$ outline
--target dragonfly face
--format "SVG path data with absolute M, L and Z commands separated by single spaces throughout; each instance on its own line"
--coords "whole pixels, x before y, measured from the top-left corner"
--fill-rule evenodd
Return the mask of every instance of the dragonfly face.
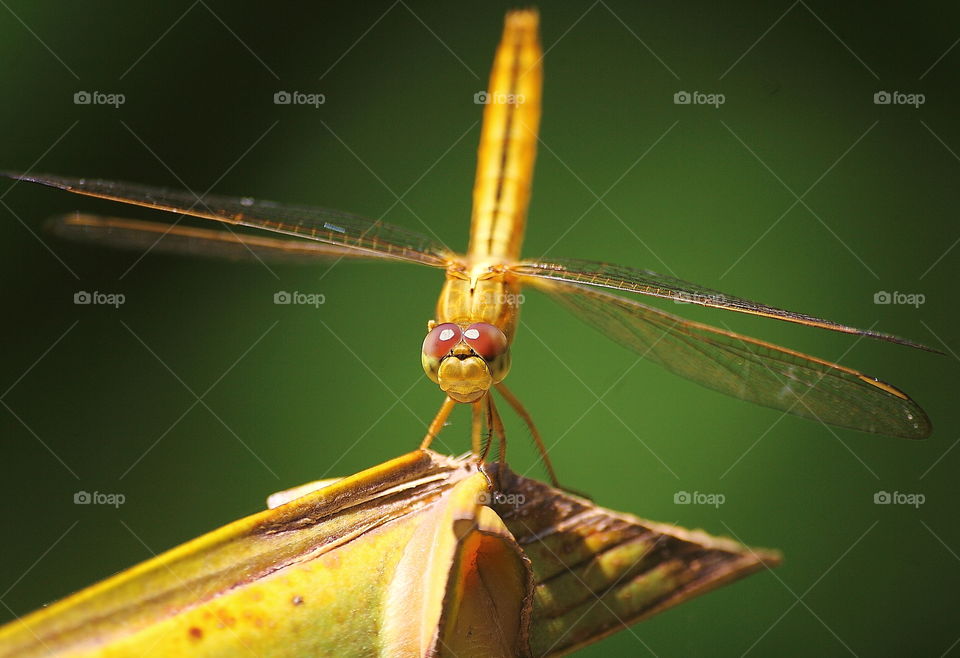
M 509 371 L 511 360 L 508 340 L 503 332 L 494 325 L 482 322 L 463 325 L 448 322 L 439 324 L 432 322 L 428 325 L 428 332 L 422 347 L 421 360 L 425 373 L 453 400 L 463 403 L 474 403 L 484 396 L 492 385 L 500 383 Z

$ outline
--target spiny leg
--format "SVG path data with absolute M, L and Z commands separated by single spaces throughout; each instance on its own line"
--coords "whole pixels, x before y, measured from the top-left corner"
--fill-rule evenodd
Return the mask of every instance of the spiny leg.
M 485 409 L 485 418 L 487 431 L 484 436 L 482 449 L 478 454 L 478 458 L 481 463 L 485 461 L 491 445 L 493 436 L 493 415 L 489 393 L 487 393 L 481 401 L 486 402 Z
M 520 402 L 506 386 L 502 383 L 496 384 L 497 389 L 515 411 L 524 421 L 530 430 L 544 464 L 554 487 L 561 488 L 553 466 L 544 443 L 529 414 Z
M 501 466 L 505 466 L 506 462 L 506 439 L 505 430 L 500 416 L 493 401 L 493 397 L 488 393 L 486 396 L 489 400 L 488 404 L 492 421 L 492 430 L 498 440 L 498 461 Z
M 479 456 L 481 451 L 482 419 L 483 410 L 481 399 L 471 403 L 472 418 L 471 433 L 471 445 L 474 455 Z
M 447 396 L 440 409 L 428 428 L 427 433 L 422 442 L 420 448 L 422 450 L 426 450 L 442 428 L 449 416 L 456 403 L 451 397 Z

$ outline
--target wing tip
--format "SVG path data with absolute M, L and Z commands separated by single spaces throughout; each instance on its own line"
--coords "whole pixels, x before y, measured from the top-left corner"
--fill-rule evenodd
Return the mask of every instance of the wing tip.
M 945 352 L 916 341 L 891 334 L 869 330 L 857 330 L 858 334 L 871 338 L 885 341 L 940 355 L 945 355 Z
M 72 179 L 56 175 L 47 174 L 25 173 L 6 170 L 0 170 L 0 176 L 16 181 L 33 183 L 66 190 L 71 190 L 71 183 L 82 182 L 83 179 Z
M 933 424 L 926 412 L 914 402 L 910 400 L 913 405 L 912 411 L 910 412 L 913 417 L 915 432 L 903 438 L 914 440 L 923 440 L 927 439 L 932 435 L 933 429 Z
M 932 424 L 926 414 L 923 414 L 922 418 L 918 418 L 914 426 L 913 431 L 901 432 L 894 435 L 897 438 L 901 438 L 914 441 L 923 441 L 927 439 L 932 435 L 933 429 Z

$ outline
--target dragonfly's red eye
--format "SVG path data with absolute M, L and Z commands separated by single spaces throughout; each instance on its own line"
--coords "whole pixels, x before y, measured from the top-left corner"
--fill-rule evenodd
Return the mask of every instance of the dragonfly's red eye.
M 473 323 L 463 333 L 463 337 L 467 344 L 478 354 L 485 359 L 490 360 L 504 353 L 508 347 L 507 338 L 499 328 L 487 323 Z
M 433 358 L 439 359 L 449 352 L 454 346 L 458 344 L 462 336 L 462 331 L 460 327 L 453 323 L 444 323 L 436 326 L 428 333 L 423 343 L 422 350 L 423 354 Z

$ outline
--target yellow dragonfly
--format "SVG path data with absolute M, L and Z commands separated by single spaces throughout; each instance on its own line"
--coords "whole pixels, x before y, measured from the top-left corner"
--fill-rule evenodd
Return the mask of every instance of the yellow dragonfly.
M 119 246 L 242 257 L 291 260 L 378 259 L 418 264 L 444 270 L 445 276 L 434 319 L 429 320 L 420 356 L 424 370 L 446 396 L 421 445 L 426 449 L 458 403 L 472 405 L 472 450 L 483 460 L 495 436 L 502 461 L 507 439 L 490 390 L 495 388 L 528 425 L 553 482 L 558 482 L 544 444 L 527 411 L 503 382 L 511 366 L 511 346 L 517 327 L 522 288 L 528 286 L 544 292 L 600 332 L 678 375 L 732 396 L 836 426 L 913 439 L 927 438 L 932 428 L 926 413 L 902 391 L 877 379 L 847 367 L 729 331 L 685 319 L 641 303 L 634 296 L 644 295 L 756 315 L 936 351 L 912 341 L 758 303 L 646 270 L 575 259 L 523 260 L 521 254 L 539 130 L 543 54 L 539 43 L 537 11 L 509 11 L 490 77 L 480 140 L 467 254 L 453 253 L 437 241 L 404 228 L 328 209 L 280 204 L 256 199 L 207 196 L 110 181 L 9 173 L 5 176 L 76 193 L 290 236 L 280 237 L 74 213 L 56 219 L 51 227 L 59 236 Z

